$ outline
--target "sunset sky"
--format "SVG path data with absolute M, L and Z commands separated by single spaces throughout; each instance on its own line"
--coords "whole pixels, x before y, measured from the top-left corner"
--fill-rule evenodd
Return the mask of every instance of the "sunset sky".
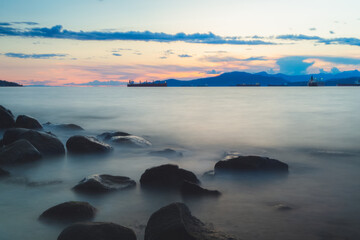
M 18 82 L 23 84 L 70 85 L 87 84 L 96 81 L 110 81 L 114 85 L 131 80 L 161 80 L 170 78 L 189 79 L 211 76 L 224 72 L 237 71 L 297 74 L 308 73 L 317 73 L 321 71 L 333 72 L 356 69 L 360 70 L 360 0 L 305 0 L 301 1 L 283 0 L 254 0 L 250 1 L 236 0 L 184 0 L 180 1 L 164 0 L 101 0 L 65 0 L 59 1 L 37 0 L 0 0 L 0 79 Z

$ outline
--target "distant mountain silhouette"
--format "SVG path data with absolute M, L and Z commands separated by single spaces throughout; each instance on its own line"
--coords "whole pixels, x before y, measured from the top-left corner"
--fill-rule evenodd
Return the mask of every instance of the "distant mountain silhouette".
M 237 72 L 239 71 L 224 73 L 217 76 L 197 79 L 191 80 L 183 80 L 171 79 L 155 82 L 167 82 L 168 86 L 178 87 L 181 86 L 247 86 L 261 85 L 259 86 L 306 86 L 311 76 L 312 76 L 318 81 L 324 82 L 326 86 L 335 86 L 338 84 L 352 84 L 357 83 L 360 77 L 360 72 L 356 70 L 352 71 L 346 71 L 335 74 L 329 73 L 310 74 L 302 75 L 288 75 L 279 73 L 277 74 L 269 74 L 265 72 L 260 72 L 255 74 L 244 72 Z
M 6 81 L 4 80 L 0 80 L 0 87 L 19 87 L 23 86 L 19 84 L 18 83 Z

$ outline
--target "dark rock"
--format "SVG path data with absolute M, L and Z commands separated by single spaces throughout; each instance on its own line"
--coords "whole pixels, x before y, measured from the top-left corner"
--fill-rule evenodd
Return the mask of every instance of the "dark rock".
M 103 153 L 108 152 L 112 150 L 112 147 L 109 145 L 100 141 L 94 137 L 92 137 L 76 135 L 71 137 L 67 140 L 66 145 L 68 152 L 73 153 L 81 154 L 96 153 Z
M 3 145 L 4 147 L 3 139 L 0 139 L 0 150 Z
M 180 189 L 184 181 L 186 181 L 197 184 L 200 183 L 195 174 L 189 171 L 179 168 L 177 165 L 167 164 L 148 169 L 143 173 L 141 177 L 140 182 L 142 186 L 150 186 L 165 187 L 169 187 L 173 188 Z
M 130 136 L 130 134 L 128 133 L 117 131 L 115 132 L 105 132 L 97 136 L 98 137 L 104 140 L 109 140 L 113 137 L 120 136 Z
M 279 172 L 288 173 L 288 165 L 278 160 L 265 157 L 255 156 L 236 156 L 236 157 L 225 160 L 220 161 L 215 164 L 215 174 L 219 173 L 223 171 L 248 172 Z
M 110 139 L 110 141 L 117 144 L 118 145 L 129 147 L 147 147 L 152 145 L 149 141 L 141 137 L 132 135 L 128 135 L 130 136 L 115 136 Z
M 15 123 L 15 127 L 19 128 L 34 129 L 42 129 L 42 127 L 41 125 L 36 119 L 29 116 L 23 115 L 19 115 L 17 118 Z
M 59 124 L 61 125 L 57 125 L 57 127 L 63 130 L 76 131 L 81 131 L 85 130 L 80 126 L 75 124 Z
M 112 223 L 100 222 L 91 222 L 87 223 L 77 223 L 70 226 L 64 229 L 60 234 L 56 240 L 136 240 L 136 236 L 133 230 L 130 229 L 117 224 Z
M 170 149 L 169 148 L 167 149 L 156 151 L 151 151 L 149 154 L 153 156 L 156 156 L 170 158 L 179 158 L 183 157 L 183 154 L 180 152 L 174 151 L 176 150 Z
M 7 171 L 1 168 L 0 169 L 0 178 L 5 177 L 10 175 L 11 174 Z
M 0 106 L 0 129 L 2 129 L 11 128 L 15 126 L 15 123 L 14 116 L 11 111 L 7 109 L 1 105 Z
M 89 176 L 80 181 L 73 189 L 77 191 L 84 192 L 93 193 L 106 192 L 116 190 L 121 190 L 129 188 L 134 187 L 136 186 L 136 182 L 127 177 L 107 175 L 103 174 L 104 175 L 95 175 Z
M 39 218 L 41 220 L 55 221 L 62 222 L 74 222 L 81 221 L 90 220 L 95 216 L 96 210 L 93 206 L 86 202 L 69 201 L 71 202 L 66 202 L 55 206 L 50 208 L 42 213 Z
M 234 240 L 236 239 L 223 233 L 219 232 L 208 226 L 192 215 L 190 211 L 186 205 L 182 203 L 173 203 L 160 209 L 151 215 L 145 230 L 145 240 L 214 240 Z
M 181 194 L 185 196 L 220 196 L 221 194 L 219 191 L 215 190 L 211 190 L 205 189 L 201 187 L 196 184 L 185 181 L 184 181 L 181 187 Z
M 20 139 L 8 145 L 7 145 L 0 149 L 0 164 L 14 164 L 27 163 L 32 162 L 38 160 L 42 157 L 41 153 L 28 141 L 24 139 Z
M 42 155 L 60 155 L 65 154 L 65 150 L 64 146 L 60 140 L 52 134 L 50 134 L 43 132 L 21 128 L 17 128 L 15 129 L 11 129 L 7 130 L 4 134 L 3 140 L 5 145 L 12 143 L 20 139 L 25 139 L 29 141 Z

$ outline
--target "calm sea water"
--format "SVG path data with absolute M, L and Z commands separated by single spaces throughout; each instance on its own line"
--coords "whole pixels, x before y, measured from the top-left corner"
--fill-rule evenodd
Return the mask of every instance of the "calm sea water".
M 61 202 L 73 200 L 87 201 L 99 209 L 95 221 L 110 221 L 135 229 L 139 239 L 143 239 L 144 228 L 151 213 L 163 206 L 175 201 L 185 202 L 195 216 L 221 230 L 245 239 L 269 240 L 274 239 L 360 239 L 360 130 L 360 88 L 335 87 L 303 88 L 111 88 L 72 88 L 53 87 L 49 88 L 0 88 L 0 104 L 12 110 L 15 115 L 26 114 L 35 117 L 42 123 L 76 123 L 87 130 L 81 134 L 94 135 L 110 130 L 120 130 L 144 137 L 154 144 L 150 149 L 126 150 L 118 148 L 110 156 L 98 157 L 78 157 L 68 156 L 56 159 L 46 159 L 35 164 L 8 168 L 12 173 L 12 178 L 0 180 L 0 240 L 13 239 L 56 239 L 65 225 L 50 225 L 39 222 L 37 218 L 44 210 Z M 142 190 L 139 186 L 135 189 L 101 196 L 85 196 L 74 193 L 71 188 L 85 176 L 96 173 L 128 176 L 137 181 L 145 169 L 166 163 L 174 163 L 197 174 L 205 188 L 220 190 L 223 194 L 219 199 L 184 199 L 178 194 L 155 193 Z M 222 158 L 225 151 L 238 151 L 245 155 L 254 154 L 276 158 L 289 164 L 290 172 L 287 177 L 279 178 L 244 177 L 236 179 L 228 177 L 212 179 L 201 178 L 204 172 L 213 169 L 215 163 Z M 162 149 L 169 147 L 184 152 L 184 158 L 176 160 L 149 156 L 147 152 L 151 149 Z M 74 132 L 61 132 L 47 126 L 65 143 Z M 293 207 L 291 211 L 278 211 L 275 207 L 278 203 Z M 38 182 L 39 186 L 31 186 L 30 182 Z

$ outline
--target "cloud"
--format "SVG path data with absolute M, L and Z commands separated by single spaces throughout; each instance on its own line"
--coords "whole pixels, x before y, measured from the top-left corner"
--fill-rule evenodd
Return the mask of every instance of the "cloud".
M 241 58 L 234 57 L 228 56 L 223 57 L 217 56 L 206 56 L 202 58 L 201 59 L 201 60 L 209 62 L 234 62 L 251 61 L 265 61 L 268 59 L 266 59 L 262 56 L 257 57 Z
M 317 29 L 313 27 L 308 29 L 311 31 L 316 31 Z
M 104 31 L 91 31 L 87 32 L 83 31 L 74 31 L 63 29 L 62 25 L 57 25 L 50 28 L 45 27 L 41 28 L 37 27 L 28 29 L 17 29 L 5 26 L 0 26 L 0 36 L 36 37 L 47 38 L 82 40 L 96 40 L 101 41 L 120 40 L 143 41 L 168 42 L 173 42 L 178 41 L 190 43 L 215 44 L 247 45 L 273 45 L 276 43 L 259 40 L 242 40 L 238 37 L 224 37 L 216 35 L 210 32 L 206 33 L 201 33 L 187 34 L 182 32 L 174 34 L 169 34 L 161 32 L 139 31 L 118 32 Z
M 280 72 L 285 74 L 292 75 L 297 75 L 306 74 L 307 69 L 314 64 L 314 62 L 308 63 L 303 61 L 306 60 L 306 57 L 298 56 L 290 56 L 288 57 L 279 58 L 276 62 L 277 64 L 280 68 Z
M 38 25 L 40 24 L 36 22 L 32 22 L 26 21 L 28 22 L 24 21 L 26 22 L 11 22 L 14 24 L 18 24 L 33 25 Z
M 216 53 L 216 54 L 229 53 L 226 51 L 218 50 L 220 51 L 205 51 L 205 53 Z
M 217 71 L 213 69 L 214 70 L 207 71 L 204 73 L 209 74 L 218 74 L 223 73 L 221 71 Z
M 332 44 L 346 45 L 355 46 L 360 46 L 360 39 L 356 38 L 324 38 L 317 36 L 310 36 L 301 34 L 297 35 L 290 34 L 288 35 L 280 35 L 276 37 L 276 39 L 287 40 L 297 41 L 304 40 L 316 40 L 317 43 L 321 43 L 329 45 Z
M 335 32 L 330 30 L 329 33 L 331 34 L 335 34 Z
M 308 59 L 312 58 L 322 60 L 328 62 L 334 63 L 336 64 L 353 65 L 360 65 L 360 58 L 341 57 L 324 56 L 309 56 L 307 57 Z M 305 57 L 307 56 L 303 56 Z
M 190 58 L 193 56 L 186 54 L 181 54 L 179 55 L 178 56 L 178 57 L 183 58 Z
M 122 56 L 122 54 L 116 53 L 111 54 L 114 56 Z
M 68 55 L 69 54 L 33 54 L 15 53 L 6 53 L 2 55 L 4 55 L 8 57 L 16 58 L 29 59 L 29 58 L 34 59 L 46 59 L 58 57 L 64 57 Z
M 120 81 L 101 81 L 95 80 L 90 82 L 77 84 L 75 83 L 69 83 L 63 85 L 74 86 L 123 86 L 127 84 L 127 83 Z
M 317 36 L 310 36 L 301 34 L 297 35 L 292 34 L 289 34 L 285 35 L 280 35 L 276 37 L 276 39 L 287 40 L 299 41 L 300 40 L 322 40 L 322 38 Z

